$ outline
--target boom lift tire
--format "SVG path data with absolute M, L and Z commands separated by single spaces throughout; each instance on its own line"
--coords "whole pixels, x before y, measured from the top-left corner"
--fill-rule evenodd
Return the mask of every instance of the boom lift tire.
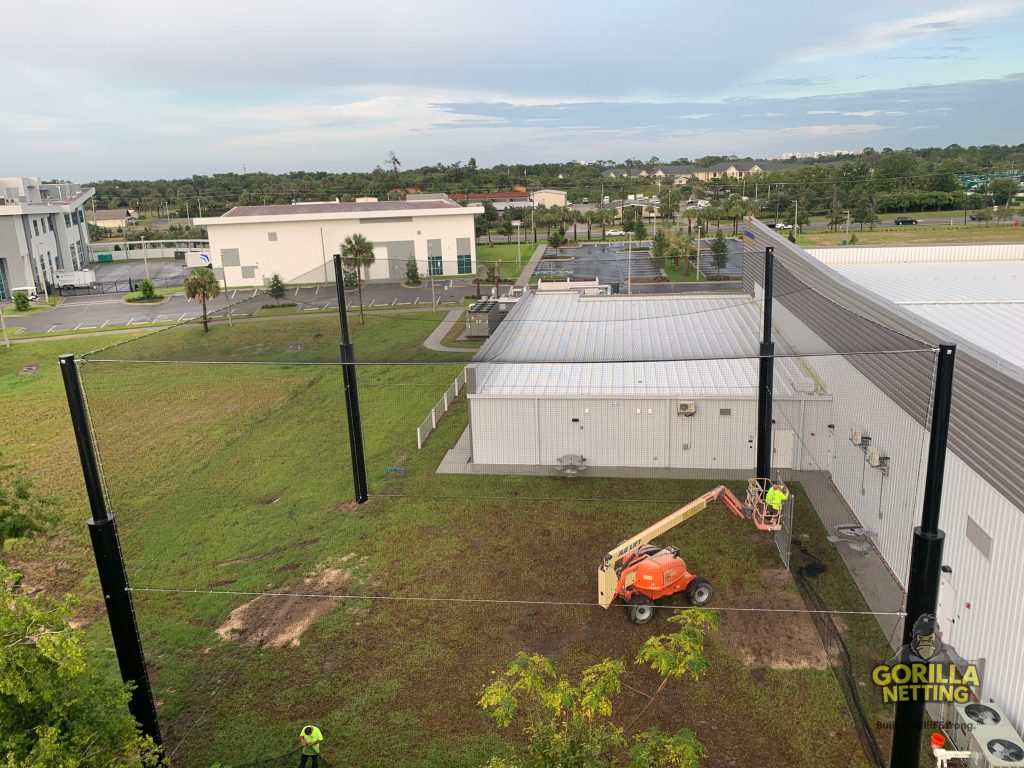
M 642 625 L 650 622 L 655 616 L 656 608 L 653 601 L 647 596 L 640 594 L 635 594 L 628 600 L 627 611 L 627 615 L 631 623 L 638 625 Z
M 685 595 L 693 606 L 698 607 L 702 607 L 710 601 L 713 595 L 713 589 L 710 583 L 705 579 L 698 577 L 692 580 L 687 586 L 685 590 Z

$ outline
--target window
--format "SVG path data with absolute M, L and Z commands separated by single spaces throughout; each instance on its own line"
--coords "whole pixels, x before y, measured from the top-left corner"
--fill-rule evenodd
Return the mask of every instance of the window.
M 471 255 L 467 254 L 466 255 L 457 255 L 457 270 L 458 274 L 470 274 L 472 270 L 471 260 L 472 261 Z
M 439 276 L 443 274 L 442 261 L 442 256 L 428 256 L 428 274 L 431 276 Z
M 731 416 L 732 413 L 731 408 L 720 408 L 720 416 Z
M 276 232 L 268 232 L 267 234 L 267 238 L 269 242 L 275 242 L 278 240 L 278 236 Z
M 35 235 L 38 236 L 40 235 L 38 220 L 33 219 L 33 226 Z
M 69 229 L 72 225 L 72 221 L 71 216 L 69 213 L 64 213 L 65 227 Z

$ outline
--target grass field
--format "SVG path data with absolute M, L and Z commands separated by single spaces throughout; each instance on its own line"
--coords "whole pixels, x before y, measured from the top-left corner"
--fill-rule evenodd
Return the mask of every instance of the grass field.
M 631 661 L 643 639 L 666 626 L 632 627 L 620 611 L 593 608 L 595 568 L 609 546 L 712 486 L 710 482 L 625 479 L 436 475 L 433 470 L 467 424 L 463 397 L 419 452 L 414 430 L 461 368 L 457 354 L 431 353 L 420 344 L 446 312 L 374 316 L 352 326 L 359 360 L 379 362 L 358 368 L 371 501 L 353 506 L 341 374 L 335 366 L 303 365 L 337 360 L 337 319 L 320 316 L 214 326 L 206 337 L 195 326 L 163 331 L 101 352 L 81 367 L 110 503 L 118 519 L 162 725 L 176 766 L 244 763 L 291 749 L 299 726 L 313 720 L 325 731 L 325 755 L 332 766 L 476 766 L 507 749 L 509 734 L 495 730 L 475 704 L 482 686 L 520 650 L 545 653 L 569 672 L 607 656 Z M 672 682 L 634 730 L 656 724 L 667 729 L 692 728 L 712 752 L 705 765 L 863 766 L 864 762 L 837 686 L 804 616 L 728 609 L 796 606 L 799 599 L 769 539 L 719 508 L 692 519 L 664 540 L 682 548 L 691 567 L 715 583 L 723 624 L 710 638 L 711 669 L 701 682 Z M 0 352 L 0 386 L 12 455 L 68 505 L 58 533 L 14 554 L 38 582 L 84 595 L 86 621 L 100 618 L 83 525 L 87 516 L 56 363 L 54 344 L 31 344 Z M 817 585 L 838 609 L 863 610 L 863 603 L 803 494 L 798 491 L 797 533 L 828 568 Z M 394 599 L 260 598 L 235 636 L 223 640 L 216 631 L 257 592 L 320 592 Z M 857 658 L 880 658 L 886 644 L 871 617 L 841 617 Z M 294 631 L 311 605 L 323 610 L 292 645 L 260 645 L 272 630 Z M 645 704 L 642 695 L 626 690 L 616 701 L 624 723 Z M 659 682 L 651 672 L 630 666 L 625 683 L 651 692 Z M 105 621 L 94 621 L 89 633 L 111 663 Z M 65 350 L 78 352 L 122 338 L 69 341 Z M 17 377 L 17 366 L 38 360 L 44 364 L 34 377 Z M 446 598 L 535 601 L 530 604 L 453 602 Z M 385 481 L 385 469 L 401 465 L 409 477 Z
M 851 227 L 850 233 L 857 235 L 857 245 L 900 245 L 962 243 L 966 244 L 981 243 L 1024 242 L 1024 228 L 1001 224 L 971 224 L 927 225 L 875 227 L 874 232 L 866 227 L 862 232 L 859 227 Z M 839 246 L 847 237 L 845 231 L 833 232 L 804 230 L 797 238 L 797 243 L 802 246 Z

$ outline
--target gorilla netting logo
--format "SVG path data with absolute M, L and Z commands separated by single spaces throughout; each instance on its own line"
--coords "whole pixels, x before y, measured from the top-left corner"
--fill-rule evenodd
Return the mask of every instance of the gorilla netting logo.
M 970 699 L 970 686 L 979 686 L 979 673 L 975 663 L 964 660 L 951 645 L 943 643 L 936 616 L 925 613 L 914 623 L 912 642 L 901 647 L 892 658 L 874 668 L 872 674 L 873 682 L 882 689 L 884 702 L 900 702 L 911 701 L 967 703 Z

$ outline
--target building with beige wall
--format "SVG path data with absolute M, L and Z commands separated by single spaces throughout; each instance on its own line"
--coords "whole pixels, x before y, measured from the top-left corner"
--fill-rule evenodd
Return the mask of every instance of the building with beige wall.
M 364 270 L 364 280 L 404 281 L 408 259 L 415 258 L 421 275 L 448 276 L 474 276 L 476 271 L 476 250 L 474 216 L 484 213 L 481 206 L 464 207 L 445 197 L 402 201 L 329 202 L 235 207 L 222 216 L 197 219 L 195 224 L 208 228 L 212 267 L 219 278 L 232 286 L 262 286 L 277 272 L 287 284 L 333 282 L 332 255 L 340 252 L 340 245 L 347 236 L 360 233 L 374 244 L 375 262 Z
M 541 189 L 532 193 L 532 201 L 535 206 L 543 205 L 547 207 L 565 207 L 567 204 L 567 192 L 558 190 L 548 189 Z

